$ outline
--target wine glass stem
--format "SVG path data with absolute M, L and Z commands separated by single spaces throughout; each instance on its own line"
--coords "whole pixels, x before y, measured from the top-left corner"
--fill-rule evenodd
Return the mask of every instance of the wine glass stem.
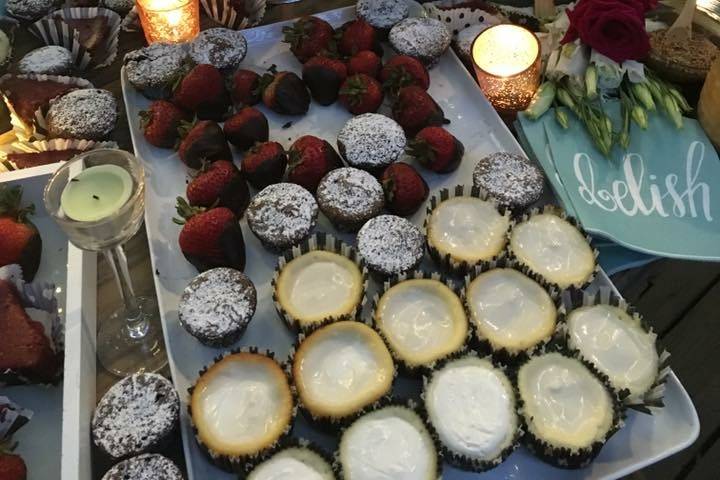
M 148 324 L 143 314 L 134 291 L 125 253 L 121 244 L 103 252 L 114 274 L 124 306 L 124 316 L 127 324 L 128 334 L 132 339 L 141 339 L 146 335 L 148 328 Z

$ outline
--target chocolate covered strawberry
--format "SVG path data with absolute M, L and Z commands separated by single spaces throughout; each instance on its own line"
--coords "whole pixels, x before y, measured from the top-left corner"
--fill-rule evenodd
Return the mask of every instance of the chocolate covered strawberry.
M 337 100 L 340 88 L 347 77 L 347 66 L 340 60 L 322 56 L 317 56 L 310 59 L 303 65 L 302 78 L 309 89 L 314 100 L 318 103 L 326 106 L 332 104 Z
M 428 196 L 429 190 L 428 185 L 419 173 L 410 165 L 406 163 L 398 162 L 387 167 L 383 172 L 380 179 L 385 194 L 386 202 L 385 206 L 391 213 L 402 216 L 410 215 L 417 211 L 423 204 Z
M 229 208 L 221 207 L 207 209 L 200 207 L 191 207 L 183 197 L 178 197 L 176 210 L 181 219 L 173 218 L 174 222 L 183 226 L 179 236 L 179 246 L 185 258 L 201 272 L 215 267 L 228 267 L 243 271 L 245 264 L 245 247 L 241 229 L 237 217 Z
M 186 110 L 193 112 L 202 120 L 222 120 L 227 112 L 230 103 L 223 76 L 216 67 L 206 64 L 201 64 L 196 66 L 184 76 L 175 89 L 173 96 L 173 103 Z
M 357 74 L 347 78 L 340 90 L 339 101 L 347 110 L 356 115 L 365 113 L 376 112 L 382 103 L 383 99 L 383 94 L 381 86 L 377 80 L 365 74 Z
M 277 183 L 281 181 L 284 175 L 287 164 L 287 155 L 282 145 L 276 142 L 266 142 L 257 144 L 246 153 L 242 160 L 242 170 L 248 182 L 257 189 L 261 189 L 271 184 Z
M 204 162 L 210 162 L 218 160 L 228 160 L 232 159 L 232 154 L 222 129 L 216 122 L 208 120 L 201 120 L 194 124 L 185 124 L 180 128 L 182 138 L 178 150 L 179 158 L 189 167 L 195 169 L 200 169 Z
M 0 452 L 0 479 L 5 480 L 27 480 L 27 468 L 25 463 L 22 458 L 18 455 Z
M 392 107 L 392 114 L 394 119 L 403 127 L 407 134 L 413 135 L 426 126 L 433 126 L 442 125 L 445 121 L 443 112 L 439 106 L 434 100 L 423 88 L 414 85 L 400 89 L 397 97 Z
M 310 95 L 306 86 L 302 80 L 295 73 L 286 71 L 276 72 L 272 68 L 269 73 L 265 74 L 261 79 L 260 84 L 263 102 L 266 106 L 277 113 L 291 115 L 301 115 L 308 111 L 310 103 Z
M 424 65 L 416 58 L 405 55 L 399 55 L 390 59 L 383 67 L 380 74 L 380 79 L 386 91 L 394 95 L 403 87 L 414 85 L 426 90 L 429 88 L 430 82 L 428 71 Z
M 0 267 L 12 264 L 18 264 L 22 268 L 25 280 L 31 281 L 37 272 L 40 263 L 42 248 L 42 241 L 37 229 L 27 218 L 35 212 L 34 204 L 22 207 L 22 186 L 12 186 L 0 184 Z
M 242 174 L 230 160 L 220 160 L 206 165 L 187 186 L 186 194 L 188 202 L 191 206 L 210 207 L 217 206 L 230 208 L 237 217 L 241 218 L 250 201 L 249 189 Z
M 448 131 L 440 127 L 433 126 L 422 129 L 409 144 L 408 153 L 414 157 L 425 167 L 437 173 L 447 173 L 453 171 L 458 168 L 464 154 L 464 147 L 462 143 Z
M 311 58 L 333 48 L 329 45 L 333 42 L 334 31 L 331 25 L 325 21 L 316 17 L 307 16 L 299 18 L 293 25 L 284 27 L 282 31 L 284 35 L 284 42 L 290 44 L 290 49 L 299 61 L 303 63 Z
M 189 114 L 171 102 L 164 100 L 156 100 L 151 103 L 149 110 L 140 112 L 140 118 L 141 128 L 146 139 L 152 145 L 163 148 L 172 148 L 176 143 L 179 137 L 178 129 L 183 121 L 187 121 L 191 118 Z
M 253 146 L 255 143 L 268 141 L 269 135 L 269 129 L 268 120 L 262 112 L 252 107 L 245 107 L 237 113 L 226 120 L 223 127 L 224 134 L 227 140 L 241 150 L 245 150 Z
M 342 161 L 335 149 L 325 140 L 309 135 L 298 138 L 293 144 L 288 151 L 289 162 L 288 181 L 300 185 L 314 194 L 322 178 L 330 171 L 342 166 Z
M 349 76 L 362 73 L 367 75 L 373 78 L 377 78 L 382 67 L 382 63 L 380 57 L 372 51 L 367 50 L 356 53 L 348 61 L 347 68 Z
M 352 56 L 361 51 L 370 50 L 381 56 L 382 54 L 382 48 L 380 45 L 379 36 L 374 28 L 369 23 L 362 19 L 358 19 L 346 23 L 341 27 L 337 37 L 337 47 L 339 52 L 346 56 Z
M 231 80 L 230 93 L 232 100 L 236 107 L 249 106 L 253 106 L 260 102 L 261 97 L 260 86 L 260 75 L 253 71 L 249 70 L 239 69 L 234 74 Z

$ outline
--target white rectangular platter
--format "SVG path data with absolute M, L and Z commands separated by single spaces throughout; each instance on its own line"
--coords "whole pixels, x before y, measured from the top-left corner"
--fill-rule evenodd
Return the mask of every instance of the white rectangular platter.
M 177 311 L 179 297 L 186 285 L 198 272 L 184 260 L 177 244 L 179 228 L 171 222 L 176 196 L 184 196 L 188 172 L 174 152 L 153 147 L 145 141 L 139 126 L 138 113 L 151 103 L 129 85 L 123 71 L 122 86 L 135 151 L 147 168 L 146 221 L 157 290 L 173 379 L 183 401 L 182 432 L 190 480 L 231 479 L 235 476 L 223 473 L 206 460 L 196 445 L 186 409 L 187 390 L 194 382 L 200 369 L 211 362 L 221 351 L 203 346 L 185 332 L 178 322 Z M 496 470 L 483 474 L 483 478 L 548 479 L 617 478 L 669 455 L 691 444 L 698 434 L 699 422 L 691 401 L 675 376 L 671 374 L 666 395 L 666 407 L 653 416 L 630 413 L 625 428 L 615 435 L 592 466 L 580 471 L 562 471 L 542 463 L 521 448 Z M 454 54 L 448 51 L 431 72 L 430 92 L 450 120 L 449 130 L 466 145 L 465 159 L 459 170 L 447 175 L 423 174 L 432 192 L 444 187 L 471 182 L 471 173 L 477 159 L 497 151 L 522 152 L 518 144 L 481 93 L 473 79 Z M 264 249 L 242 220 L 241 224 L 246 243 L 247 259 L 246 272 L 257 286 L 258 308 L 249 328 L 237 346 L 256 346 L 273 350 L 281 360 L 286 357 L 292 342 L 291 335 L 276 315 L 271 299 L 270 280 L 278 258 Z M 323 107 L 313 103 L 307 115 L 300 117 L 281 116 L 259 107 L 268 117 L 271 127 L 270 138 L 288 147 L 299 135 L 310 134 L 324 138 L 334 145 L 337 133 L 350 116 L 341 106 Z M 276 63 L 278 70 L 300 71 L 300 66 L 283 43 L 281 30 L 285 22 L 243 31 L 249 43 L 249 53 L 242 66 L 260 72 Z M 320 442 L 332 451 L 336 445 L 336 438 L 315 432 L 299 419 L 295 434 Z M 354 9 L 345 8 L 318 15 L 336 27 L 354 17 Z M 443 477 L 450 480 L 477 478 L 477 475 L 446 468 Z M 419 388 L 419 382 L 400 380 L 394 392 L 404 394 Z M 321 216 L 317 230 L 336 233 L 327 220 Z M 422 209 L 410 219 L 420 226 L 424 214 Z M 355 243 L 354 235 L 337 235 L 351 244 Z M 596 283 L 610 285 L 608 278 L 602 273 Z M 388 108 L 385 104 L 380 111 L 387 114 Z M 377 286 L 371 284 L 370 296 Z M 293 125 L 282 128 L 290 120 Z M 433 268 L 428 262 L 423 268 Z
M 28 467 L 29 480 L 45 480 L 61 478 L 65 480 L 91 480 L 91 460 L 89 444 L 89 419 L 95 402 L 95 352 L 94 348 L 95 328 L 95 256 L 81 251 L 68 243 L 66 236 L 43 208 L 43 189 L 59 163 L 40 167 L 0 174 L 0 183 L 23 186 L 23 204 L 34 203 L 37 212 L 30 218 L 38 228 L 43 242 L 40 268 L 34 280 L 55 283 L 60 314 L 65 320 L 65 354 L 63 382 L 55 386 L 15 386 L 3 388 L 1 393 L 34 413 L 33 419 L 14 436 L 18 444 L 17 453 L 23 457 Z

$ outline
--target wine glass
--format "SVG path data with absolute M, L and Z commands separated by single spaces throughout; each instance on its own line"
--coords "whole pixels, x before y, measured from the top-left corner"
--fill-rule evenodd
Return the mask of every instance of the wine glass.
M 136 234 L 143 223 L 145 182 L 143 167 L 133 155 L 125 151 L 114 149 L 97 149 L 80 154 L 60 167 L 48 182 L 44 191 L 44 203 L 48 212 L 67 235 L 70 241 L 80 249 L 103 253 L 114 274 L 124 304 L 109 317 L 100 319 L 97 335 L 97 356 L 103 367 L 119 376 L 127 376 L 135 373 L 159 371 L 167 364 L 167 360 L 157 302 L 153 297 L 137 296 L 133 288 L 125 254 L 122 245 Z

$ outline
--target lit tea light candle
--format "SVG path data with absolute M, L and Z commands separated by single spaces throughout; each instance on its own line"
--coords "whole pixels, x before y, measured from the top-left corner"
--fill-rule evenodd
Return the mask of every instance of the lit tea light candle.
M 199 9 L 199 0 L 137 0 L 138 11 L 145 36 L 148 43 L 161 42 L 177 43 L 189 41 L 196 37 L 200 30 Z
M 75 221 L 88 222 L 97 221 L 110 216 L 120 210 L 130 199 L 133 189 L 133 180 L 129 172 L 117 165 L 107 164 L 88 168 L 70 180 L 65 187 L 61 195 L 60 204 L 65 216 Z
M 528 106 L 539 84 L 540 76 L 540 45 L 536 36 L 527 29 L 514 25 L 502 24 L 491 27 L 480 33 L 473 43 L 472 56 L 478 82 L 484 94 L 497 110 L 503 113 L 512 113 L 523 110 Z

